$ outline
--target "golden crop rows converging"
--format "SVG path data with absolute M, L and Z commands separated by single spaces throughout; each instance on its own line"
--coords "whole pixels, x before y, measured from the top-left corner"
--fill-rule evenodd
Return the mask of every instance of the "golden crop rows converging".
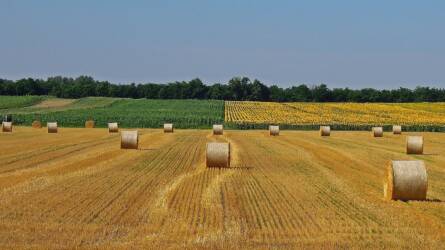
M 301 125 L 391 125 L 395 124 L 404 125 L 434 125 L 438 126 L 445 125 L 445 103 L 404 103 L 400 104 L 378 103 L 291 103 L 259 102 L 225 101 L 225 121 L 236 123 L 282 124 Z
M 49 249 L 254 249 L 313 248 L 321 249 L 342 248 L 420 248 L 439 249 L 445 245 L 445 168 L 445 133 L 423 133 L 426 145 L 424 155 L 405 155 L 405 136 L 386 135 L 378 141 L 366 132 L 335 132 L 327 140 L 314 131 L 284 131 L 277 137 L 268 137 L 266 131 L 242 131 L 228 130 L 221 136 L 212 136 L 211 130 L 179 130 L 165 134 L 159 129 L 140 129 L 139 150 L 120 150 L 119 134 L 111 134 L 105 129 L 60 128 L 58 134 L 49 134 L 43 129 L 15 127 L 13 133 L 0 133 L 0 249 L 20 249 L 24 248 Z M 421 159 L 428 165 L 428 201 L 414 202 L 387 201 L 383 199 L 383 179 L 389 159 Z M 231 168 L 205 168 L 205 144 L 210 141 L 230 141 L 233 153 Z

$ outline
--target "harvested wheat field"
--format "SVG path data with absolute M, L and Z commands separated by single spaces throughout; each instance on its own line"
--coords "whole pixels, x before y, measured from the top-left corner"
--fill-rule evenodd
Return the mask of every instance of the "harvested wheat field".
M 62 128 L 55 134 L 26 127 L 14 127 L 13 133 L 0 133 L 0 248 L 100 249 L 157 248 L 218 248 L 356 248 L 443 248 L 445 241 L 445 133 L 405 133 L 401 136 L 388 133 L 382 138 L 374 138 L 367 132 L 336 132 L 327 138 L 321 138 L 318 131 L 281 131 L 278 137 L 269 136 L 267 130 L 236 131 L 227 129 L 222 136 L 213 136 L 211 130 L 179 130 L 165 134 L 162 129 L 139 129 L 139 150 L 120 150 L 120 133 L 109 134 L 107 129 Z M 428 174 L 428 188 L 427 201 L 386 201 L 383 196 L 383 183 L 389 160 L 424 160 Z M 206 168 L 205 151 L 207 142 L 230 142 L 231 168 Z M 406 135 L 424 135 L 425 149 L 423 155 L 406 155 Z

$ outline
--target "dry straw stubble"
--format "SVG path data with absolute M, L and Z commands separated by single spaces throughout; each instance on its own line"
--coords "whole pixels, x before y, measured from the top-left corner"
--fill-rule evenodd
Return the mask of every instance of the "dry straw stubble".
M 58 126 L 57 122 L 48 122 L 47 125 L 48 133 L 58 133 Z
M 138 145 L 139 139 L 138 131 L 137 130 L 135 131 L 121 131 L 121 149 L 138 149 Z
M 330 126 L 321 126 L 320 129 L 320 135 L 323 136 L 330 136 L 330 132 L 331 132 Z
M 164 133 L 173 133 L 174 131 L 173 124 L 171 123 L 165 123 L 164 126 Z
M 2 132 L 12 132 L 12 122 L 2 122 Z
M 221 142 L 211 142 L 206 144 L 206 166 L 209 167 L 219 167 L 221 168 L 230 167 L 230 143 L 225 142 L 219 143 Z
M 275 125 L 270 125 L 269 128 L 269 135 L 274 136 L 278 136 L 280 132 L 279 126 Z
M 119 131 L 118 124 L 117 122 L 112 122 L 108 123 L 108 129 L 109 133 L 117 133 Z
M 413 200 L 426 200 L 428 184 L 428 178 L 425 165 L 423 161 L 391 161 L 387 168 L 387 174 L 384 186 L 384 195 L 385 199 L 390 200 L 400 200 L 404 201 Z
M 373 127 L 372 130 L 373 137 L 383 137 L 383 127 Z
M 223 135 L 223 125 L 221 124 L 214 124 L 213 127 L 213 135 Z
M 423 154 L 424 146 L 424 141 L 423 136 L 407 136 L 406 145 L 406 153 L 409 154 Z

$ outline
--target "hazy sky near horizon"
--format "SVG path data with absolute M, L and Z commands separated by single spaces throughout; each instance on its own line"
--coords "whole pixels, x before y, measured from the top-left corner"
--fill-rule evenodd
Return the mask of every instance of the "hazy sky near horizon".
M 232 76 L 247 76 L 252 79 L 257 78 L 268 85 L 277 84 L 284 87 L 301 83 L 312 84 L 324 83 L 331 87 L 361 88 L 365 87 L 384 88 L 413 87 L 421 85 L 445 88 L 445 1 L 439 0 L 420 1 L 408 0 L 376 1 L 328 0 L 295 1 L 237 0 L 213 1 L 209 0 L 97 1 L 78 0 L 74 1 L 46 0 L 32 1 L 0 0 L 0 78 L 15 79 L 26 77 L 70 76 L 89 75 L 101 80 L 108 80 L 115 83 L 144 82 L 155 82 L 162 83 L 199 77 L 206 83 L 227 82 Z

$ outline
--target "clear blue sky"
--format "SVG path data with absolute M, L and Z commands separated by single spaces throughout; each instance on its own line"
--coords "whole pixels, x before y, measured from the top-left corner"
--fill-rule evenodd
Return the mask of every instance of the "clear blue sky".
M 133 82 L 165 82 L 179 80 L 188 80 L 198 77 L 207 83 L 226 82 L 233 76 L 246 76 L 259 79 L 268 84 L 278 84 L 283 87 L 299 83 L 314 84 L 325 83 L 330 87 L 349 87 L 353 88 L 370 87 L 381 88 L 414 87 L 418 85 L 445 87 L 445 0 L 416 1 L 405 0 L 333 1 L 298 1 L 226 0 L 222 1 L 202 0 L 110 1 L 12 0 L 0 0 L 0 78 L 16 79 L 24 77 L 70 76 L 89 75 L 98 79 L 124 83 Z

